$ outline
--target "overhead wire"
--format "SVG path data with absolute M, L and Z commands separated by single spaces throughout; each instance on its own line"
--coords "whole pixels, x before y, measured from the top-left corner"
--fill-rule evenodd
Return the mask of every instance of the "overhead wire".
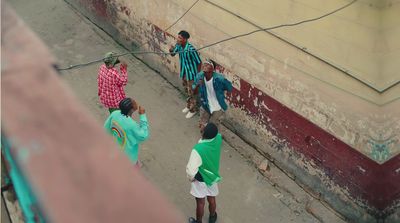
M 73 65 L 68 66 L 70 67 L 64 68 L 57 68 L 58 71 L 68 70 L 85 66 L 104 61 L 102 57 L 101 59 L 99 59 L 85 63 Z M 178 19 L 165 29 L 165 33 L 167 31 L 175 25 L 191 10 L 200 0 L 196 0 Z M 127 53 L 119 54 L 112 57 L 116 57 L 123 56 L 129 54 L 145 54 L 149 52 L 138 52 L 132 51 Z M 142 46 L 143 46 L 149 42 L 147 41 L 146 43 L 142 44 Z
M 299 21 L 299 22 L 284 24 L 274 26 L 265 28 L 257 29 L 250 32 L 237 35 L 206 45 L 195 50 L 185 50 L 173 52 L 143 51 L 131 51 L 113 56 L 113 57 L 117 57 L 124 56 L 130 54 L 136 55 L 147 54 L 153 54 L 166 55 L 192 51 L 200 51 L 218 44 L 235 39 L 253 34 L 258 32 L 271 30 L 280 28 L 284 27 L 288 27 L 295 26 L 319 20 L 336 13 L 354 4 L 359 0 L 354 0 L 349 3 L 342 6 L 330 12 L 314 18 Z M 59 68 L 58 71 L 73 69 L 79 67 L 86 66 L 95 63 L 103 61 L 103 58 L 85 63 L 73 65 L 66 68 Z M 169 29 L 174 25 L 188 13 L 200 0 L 196 0 L 192 6 L 187 9 L 183 15 L 168 28 Z
M 171 28 L 177 23 L 191 10 L 200 0 L 196 0 L 185 12 L 186 13 L 182 14 L 182 16 L 178 18 L 175 22 L 165 29 L 165 32 L 169 30 Z
M 221 43 L 224 42 L 235 39 L 253 34 L 259 32 L 264 31 L 268 31 L 270 30 L 279 28 L 284 27 L 296 26 L 301 24 L 319 20 L 333 14 L 346 8 L 350 6 L 359 0 L 353 0 L 353 1 L 339 8 L 328 13 L 315 18 L 303 20 L 298 22 L 286 24 L 283 24 L 266 28 L 259 29 L 246 33 L 227 38 L 213 43 L 199 48 L 198 51 Z

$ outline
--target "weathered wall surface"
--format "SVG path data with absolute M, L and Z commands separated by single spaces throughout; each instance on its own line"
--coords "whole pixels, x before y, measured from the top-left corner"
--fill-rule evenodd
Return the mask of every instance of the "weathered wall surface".
M 378 92 L 382 80 L 396 80 L 396 73 L 382 76 L 379 72 L 383 63 L 375 63 L 380 58 L 371 47 L 379 43 L 380 19 L 376 20 L 383 9 L 392 10 L 400 4 L 375 4 L 371 1 L 359 1 L 348 9 L 320 21 L 297 27 L 275 30 L 270 33 L 262 32 L 218 45 L 201 51 L 201 56 L 210 58 L 219 64 L 218 70 L 232 80 L 235 88 L 228 96 L 231 106 L 228 112 L 228 122 L 234 130 L 256 146 L 262 152 L 271 156 L 279 164 L 317 191 L 327 200 L 338 208 L 347 216 L 368 220 L 372 217 L 361 209 L 357 211 L 345 208 L 343 201 L 354 201 L 354 208 L 363 203 L 372 215 L 391 206 L 400 198 L 400 163 L 398 155 L 400 151 L 400 86 L 396 85 L 383 93 Z M 254 30 L 258 26 L 269 26 L 316 17 L 349 2 L 336 0 L 324 1 L 255 1 L 245 6 L 242 1 L 201 1 L 176 25 L 166 33 L 164 29 L 174 22 L 193 3 L 185 0 L 156 1 L 100 0 L 67 0 L 82 10 L 100 26 L 104 28 L 130 49 L 138 46 L 143 50 L 166 51 L 175 42 L 174 35 L 183 28 L 191 33 L 191 42 L 198 47 L 238 34 Z M 179 85 L 177 74 L 179 67 L 177 58 L 149 54 L 139 56 L 174 84 Z M 393 12 L 385 21 L 395 21 L 398 16 Z M 400 63 L 392 63 L 393 69 L 400 68 Z M 340 198 L 335 198 L 334 194 L 340 194 Z M 238 14 L 245 19 L 239 18 L 233 14 Z
M 378 35 L 379 21 L 375 19 L 379 12 L 375 6 L 371 6 L 365 2 L 361 2 L 349 8 L 344 12 L 327 17 L 316 22 L 293 27 L 274 30 L 271 32 L 300 48 L 305 48 L 305 50 L 343 69 L 372 85 L 377 82 L 376 77 L 378 70 L 378 66 L 375 62 L 376 56 L 371 47 L 376 39 L 375 36 Z M 306 19 L 317 17 L 351 1 L 326 1 L 322 2 L 317 0 L 305 1 L 269 1 L 257 0 L 249 2 L 237 0 L 210 0 L 214 3 L 250 21 L 259 26 L 264 27 L 286 23 L 292 23 Z M 349 30 L 353 33 L 349 36 Z
M 386 92 L 384 97 L 361 82 L 305 52 L 267 33 L 259 33 L 251 36 L 224 43 L 202 51 L 202 56 L 211 58 L 249 83 L 252 84 L 320 127 L 329 132 L 352 147 L 372 158 L 373 154 L 370 141 L 375 139 L 372 136 L 383 134 L 378 132 L 381 116 L 376 112 L 383 103 L 388 103 L 396 99 L 400 94 L 400 87 L 395 87 Z M 144 45 L 144 49 L 167 50 L 174 40 L 169 34 L 161 32 L 160 27 L 166 27 L 179 17 L 190 3 L 183 1 L 109 1 L 108 18 L 125 40 Z M 202 46 L 229 36 L 255 29 L 255 27 L 227 12 L 213 5 L 202 1 L 177 25 L 169 33 L 175 33 L 181 29 L 187 29 L 192 35 L 192 42 L 197 46 Z M 364 10 L 371 11 L 374 7 L 369 8 L 364 3 L 359 6 L 355 5 L 348 13 L 340 13 L 346 15 L 350 13 L 348 24 L 341 24 L 342 18 L 336 19 L 340 22 L 330 21 L 331 26 L 344 27 L 348 26 L 347 32 L 352 31 L 352 35 L 347 35 L 348 40 L 343 36 L 335 41 L 327 41 L 326 47 L 319 48 L 316 44 L 310 46 L 322 53 L 333 56 L 331 60 L 346 57 L 355 58 L 365 65 L 375 66 L 374 59 L 363 58 L 366 53 L 362 51 L 357 51 L 358 45 L 354 44 L 353 48 L 347 45 L 347 41 L 357 39 L 362 43 L 363 37 L 369 39 L 370 35 L 365 34 L 355 37 L 353 33 L 364 33 L 354 28 L 358 24 L 357 19 L 353 16 L 355 8 L 362 11 L 357 14 L 362 14 Z M 326 23 L 325 19 L 317 22 L 309 24 L 313 30 L 301 30 L 301 28 L 290 28 L 290 33 L 284 34 L 293 38 L 307 34 L 312 37 L 328 28 L 319 27 L 319 23 Z M 162 58 L 170 71 L 176 71 L 179 65 L 175 58 Z M 383 162 L 397 153 L 398 144 L 387 148 L 389 155 L 386 159 L 376 161 Z M 348 64 L 357 64 L 350 60 L 340 66 L 347 70 L 353 69 Z M 365 44 L 360 49 L 367 51 L 373 43 L 367 39 Z M 344 52 L 339 49 L 344 43 L 348 56 L 344 56 Z M 370 74 L 360 73 L 362 79 L 369 79 Z M 159 62 L 159 56 L 148 56 Z M 332 53 L 326 49 L 327 45 L 336 52 Z M 398 118 L 400 114 L 385 114 Z M 326 41 L 325 36 L 321 36 L 320 41 Z M 306 41 L 300 47 L 308 46 Z M 320 14 L 330 10 L 320 10 Z M 313 17 L 315 13 L 304 17 Z M 302 36 L 298 41 L 307 38 Z M 381 78 L 377 74 L 373 77 Z M 366 28 L 361 26 L 361 31 Z M 398 141 L 398 137 L 392 140 Z M 207 16 L 203 16 L 205 11 Z
M 375 46 L 377 46 L 379 54 L 379 60 L 381 60 L 382 85 L 387 87 L 399 82 L 400 80 L 400 76 L 399 72 L 400 66 L 399 60 L 400 62 L 400 25 L 399 21 L 400 7 L 400 0 L 394 1 L 387 1 L 385 5 L 382 9 L 380 13 L 380 20 L 381 24 L 380 33 L 381 33 L 380 37 L 376 42 Z

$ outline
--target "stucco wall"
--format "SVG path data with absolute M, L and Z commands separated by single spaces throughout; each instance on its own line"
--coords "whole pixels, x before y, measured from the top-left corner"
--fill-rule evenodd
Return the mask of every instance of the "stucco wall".
M 394 1 L 387 1 L 386 5 L 381 11 L 380 18 L 381 16 L 381 27 L 380 31 L 381 35 L 379 39 L 375 43 L 380 47 L 379 56 L 380 61 L 381 59 L 382 86 L 390 86 L 400 81 L 400 72 L 399 74 L 400 66 L 400 40 L 400 22 L 399 24 L 400 0 Z
M 383 135 L 379 123 L 390 116 L 392 121 L 399 123 L 399 114 L 395 113 L 382 115 L 379 111 L 384 103 L 392 102 L 390 106 L 399 105 L 397 99 L 400 94 L 400 86 L 395 86 L 383 95 L 332 66 L 315 57 L 268 33 L 260 33 L 225 43 L 203 50 L 201 56 L 211 58 L 239 77 L 256 86 L 261 90 L 346 143 L 369 157 L 374 158 L 370 145 L 377 135 Z M 338 14 L 323 20 L 294 28 L 287 28 L 276 31 L 279 35 L 296 40 L 302 48 L 312 49 L 346 70 L 354 71 L 364 80 L 381 79 L 375 68 L 368 66 L 378 66 L 367 52 L 371 50 L 378 24 L 373 20 L 379 11 L 376 7 L 360 2 Z M 112 23 L 123 37 L 140 45 L 144 44 L 145 49 L 167 50 L 174 40 L 171 36 L 162 37 L 162 42 L 153 36 L 155 28 L 153 24 L 160 28 L 166 27 L 179 17 L 192 2 L 178 0 L 164 1 L 121 1 L 109 1 L 110 6 L 109 12 Z M 230 13 L 201 0 L 169 33 L 175 34 L 181 29 L 187 29 L 192 35 L 191 42 L 197 47 L 237 34 L 253 30 L 253 26 Z M 261 16 L 261 12 L 247 13 L 251 15 L 260 16 L 259 20 L 275 21 L 270 23 L 277 24 L 279 20 L 284 23 L 302 18 L 309 18 L 323 13 L 346 3 L 342 1 L 329 1 L 329 4 L 315 3 L 319 10 L 283 19 L 277 14 L 274 19 Z M 175 72 L 179 69 L 178 60 L 163 58 L 170 71 Z M 219 4 L 224 4 L 234 8 L 241 7 L 242 14 L 247 11 L 240 1 L 225 2 L 220 0 Z M 389 158 L 398 153 L 399 143 L 387 148 Z M 271 4 L 273 9 L 286 9 L 289 3 L 285 1 L 278 1 L 282 3 Z M 341 27 L 348 35 L 337 33 L 328 27 Z M 360 20 L 366 23 L 360 25 L 354 14 L 366 16 Z M 258 1 L 254 1 L 249 10 L 257 8 Z M 303 9 L 308 5 L 293 2 Z M 287 8 L 289 14 L 297 8 Z M 398 136 L 392 136 L 393 141 L 398 142 Z M 392 126 L 391 131 L 395 133 L 397 126 Z M 369 24 L 370 34 L 365 32 Z M 361 67 L 367 68 L 368 72 L 364 72 Z M 379 163 L 388 159 L 378 159 Z M 345 58 L 358 58 L 346 60 L 342 62 Z M 349 24 L 342 24 L 343 20 Z
M 265 154 L 269 154 L 295 175 L 314 177 L 308 184 L 324 192 L 329 192 L 356 197 L 357 203 L 369 206 L 371 214 L 376 209 L 382 210 L 392 205 L 399 197 L 399 167 L 400 135 L 400 86 L 396 85 L 383 93 L 379 93 L 379 84 L 384 78 L 380 72 L 379 57 L 374 52 L 379 48 L 372 48 L 379 38 L 381 10 L 391 10 L 399 4 L 376 4 L 372 1 L 359 1 L 346 10 L 320 21 L 293 28 L 286 28 L 268 33 L 262 32 L 218 45 L 201 51 L 201 56 L 210 58 L 219 64 L 218 69 L 234 83 L 234 92 L 228 96 L 231 107 L 227 115 L 232 128 L 256 146 Z M 200 1 L 183 19 L 167 32 L 163 30 L 176 20 L 191 5 L 193 1 L 175 0 L 162 1 L 150 0 L 145 1 L 111 0 L 106 2 L 99 0 L 68 0 L 75 3 L 100 25 L 130 49 L 165 51 L 175 42 L 174 35 L 183 28 L 191 33 L 191 42 L 198 47 L 238 34 L 254 30 L 256 25 L 266 26 L 306 19 L 326 13 L 349 2 L 336 0 L 324 1 L 253 1 L 245 6 L 242 1 Z M 179 67 L 178 59 L 167 56 L 151 55 L 138 55 L 170 81 L 179 86 L 177 74 Z M 380 182 L 374 180 L 383 175 L 391 179 L 385 181 L 385 189 L 380 191 Z M 398 16 L 393 12 L 385 21 L 395 21 Z M 368 214 L 360 213 L 353 216 L 368 218 Z M 385 75 L 385 80 L 394 79 L 398 76 Z M 392 63 L 395 71 L 399 64 Z M 318 179 L 326 183 L 318 185 Z M 238 12 L 245 19 L 237 17 Z M 325 199 L 333 198 L 327 195 Z M 388 41 L 392 43 L 391 36 Z

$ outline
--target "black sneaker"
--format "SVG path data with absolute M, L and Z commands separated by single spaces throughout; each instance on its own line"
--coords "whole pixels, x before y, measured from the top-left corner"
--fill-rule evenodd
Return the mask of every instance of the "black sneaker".
M 197 223 L 197 220 L 194 219 L 196 218 L 190 217 L 188 221 L 188 223 Z
M 217 214 L 216 211 L 214 215 L 209 217 L 209 223 L 215 223 L 217 220 Z

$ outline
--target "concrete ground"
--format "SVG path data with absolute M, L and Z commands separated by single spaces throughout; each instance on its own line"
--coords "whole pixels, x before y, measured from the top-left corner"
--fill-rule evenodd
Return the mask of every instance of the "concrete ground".
M 186 178 L 185 167 L 192 147 L 200 137 L 197 126 L 198 115 L 187 121 L 181 111 L 185 104 L 184 96 L 180 92 L 157 73 L 143 63 L 132 56 L 127 56 L 122 59 L 128 62 L 129 83 L 126 87 L 127 95 L 136 99 L 146 109 L 150 125 L 151 135 L 150 139 L 141 146 L 140 158 L 144 165 L 142 171 L 186 217 L 193 216 L 195 212 L 195 203 L 189 192 L 190 184 Z M 223 145 L 221 165 L 221 174 L 224 178 L 220 184 L 220 194 L 217 198 L 217 209 L 219 216 L 219 222 L 249 222 L 253 223 L 270 222 L 345 222 L 337 215 L 319 201 L 314 199 L 286 176 L 283 172 L 271 165 L 271 174 L 261 174 L 248 158 L 241 155 L 242 151 L 237 148 L 246 148 L 249 152 L 249 147 L 228 131 L 224 129 L 226 141 Z M 100 58 L 108 51 L 125 52 L 125 50 L 110 37 L 87 20 L 62 0 L 43 0 L 39 1 L 21 0 L 10 0 L 9 2 L 26 23 L 38 34 L 58 60 L 60 67 L 89 61 Z M 97 96 L 97 70 L 100 63 L 76 69 L 62 72 L 61 76 L 75 93 L 77 97 L 97 119 L 101 124 L 105 119 L 108 113 L 99 103 Z

